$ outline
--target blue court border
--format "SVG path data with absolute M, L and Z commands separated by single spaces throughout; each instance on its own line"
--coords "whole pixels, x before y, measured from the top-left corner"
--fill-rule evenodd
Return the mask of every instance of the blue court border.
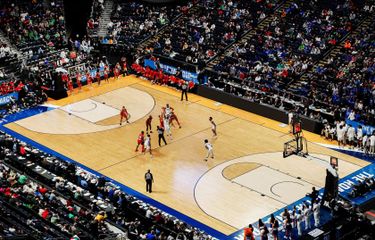
M 244 230 L 240 229 L 228 235 L 226 235 L 196 220 L 157 201 L 133 189 L 106 176 L 104 177 L 109 181 L 120 187 L 120 189 L 126 193 L 131 195 L 142 201 L 155 207 L 198 229 L 203 231 L 215 238 L 220 239 L 237 239 L 238 235 Z M 6 124 L 55 109 L 48 107 L 38 106 L 7 116 L 0 121 L 0 130 L 22 141 L 51 155 L 53 155 L 65 161 L 75 164 L 86 171 L 97 176 L 104 176 L 100 173 L 53 150 L 4 126 Z M 365 160 L 371 163 L 369 166 L 375 164 L 373 157 L 368 157 L 361 153 L 352 152 L 341 149 L 330 148 L 330 149 Z M 300 202 L 306 198 L 299 199 L 295 203 Z M 281 211 L 282 209 L 275 212 L 275 215 Z M 357 171 L 359 171 L 367 167 L 363 167 Z M 285 207 L 289 208 L 294 204 Z M 354 175 L 356 172 L 349 175 Z M 263 219 L 269 216 L 265 216 Z
M 47 147 L 4 126 L 3 124 L 8 124 L 15 121 L 25 118 L 33 116 L 53 109 L 54 108 L 39 107 L 34 108 L 10 115 L 3 119 L 0 123 L 0 130 L 42 151 L 59 158 L 65 161 L 75 164 L 86 171 L 97 176 L 102 176 L 104 175 L 78 162 Z M 220 239 L 224 239 L 228 237 L 228 236 L 186 215 L 159 202 L 131 188 L 108 177 L 104 176 L 107 180 L 120 187 L 120 189 L 126 193 L 135 197 L 140 200 L 157 208 L 198 229 L 201 230 L 215 238 Z

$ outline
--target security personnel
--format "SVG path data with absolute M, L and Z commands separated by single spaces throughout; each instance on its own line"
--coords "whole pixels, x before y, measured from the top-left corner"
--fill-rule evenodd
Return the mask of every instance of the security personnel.
M 161 146 L 161 140 L 163 140 L 164 144 L 167 145 L 167 143 L 164 136 L 164 129 L 162 127 L 158 126 L 157 125 L 158 139 L 159 146 Z
M 147 192 L 151 193 L 152 191 L 152 183 L 154 182 L 152 173 L 151 173 L 149 169 L 145 174 L 146 188 L 146 192 Z

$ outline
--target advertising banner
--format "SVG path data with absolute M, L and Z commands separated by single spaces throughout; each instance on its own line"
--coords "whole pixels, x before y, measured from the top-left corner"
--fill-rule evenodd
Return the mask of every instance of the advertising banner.
M 362 126 L 363 134 L 371 135 L 375 130 L 375 127 L 374 126 L 364 125 L 359 123 L 355 121 L 352 121 L 348 119 L 347 118 L 346 123 L 352 125 L 357 131 L 358 126 Z
M 187 70 L 182 70 L 182 78 L 185 80 L 189 81 L 193 81 L 194 83 L 198 83 L 198 74 L 193 72 L 185 71 Z M 177 70 L 177 68 L 172 66 L 160 63 L 160 67 L 163 71 L 164 72 L 172 75 L 176 74 Z M 144 67 L 149 67 L 154 70 L 158 69 L 157 68 L 157 66 L 155 62 L 149 59 L 145 59 L 144 62 Z
M 0 96 L 0 105 L 4 105 L 8 104 L 11 100 L 11 98 L 15 98 L 13 99 L 18 100 L 18 92 L 15 92 L 5 95 Z

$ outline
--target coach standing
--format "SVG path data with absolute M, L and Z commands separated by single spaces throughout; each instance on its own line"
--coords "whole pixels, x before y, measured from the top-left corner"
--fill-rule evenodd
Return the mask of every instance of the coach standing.
M 151 193 L 152 191 L 152 183 L 154 182 L 152 172 L 151 174 L 150 170 L 148 170 L 145 175 L 146 187 L 146 192 L 147 192 Z
M 185 94 L 185 100 L 188 101 L 187 93 L 188 89 L 188 85 L 187 81 L 183 81 L 182 85 L 181 86 L 182 91 L 181 94 L 181 101 L 183 101 L 183 97 Z

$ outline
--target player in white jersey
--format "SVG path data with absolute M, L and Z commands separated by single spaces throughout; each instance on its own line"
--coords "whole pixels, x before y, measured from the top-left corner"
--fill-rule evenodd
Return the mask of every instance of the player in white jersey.
M 170 115 L 166 115 L 166 113 L 164 116 L 163 123 L 166 134 L 170 139 L 171 140 L 172 140 L 172 136 L 170 124 L 170 118 L 169 120 Z
M 149 134 L 148 133 L 144 141 L 144 145 L 145 149 L 144 154 L 147 152 L 149 152 L 152 158 L 151 142 L 151 138 Z
M 210 156 L 212 159 L 214 158 L 213 147 L 211 143 L 210 144 L 206 138 L 204 141 L 204 145 L 207 151 L 207 154 L 204 160 L 207 161 L 207 160 Z
M 365 134 L 362 141 L 362 147 L 365 154 L 367 154 L 369 150 L 369 144 L 370 146 L 369 141 L 369 136 Z
M 359 125 L 357 129 L 356 140 L 357 138 L 357 147 L 359 150 L 362 146 L 363 134 L 363 130 L 361 125 Z
M 369 151 L 370 155 L 375 155 L 375 130 L 372 135 L 370 137 L 370 146 Z
M 334 126 L 330 126 L 329 135 L 330 140 L 332 141 L 336 135 L 336 128 Z
M 317 201 L 313 203 L 313 211 L 314 221 L 314 225 L 315 227 L 319 227 L 320 223 L 320 204 L 318 200 L 315 200 Z
M 351 125 L 349 125 L 347 131 L 346 135 L 347 134 L 348 143 L 350 147 L 354 147 L 354 146 L 355 130 L 353 126 Z
M 307 204 L 308 203 L 305 203 L 303 211 L 305 223 L 305 230 L 307 230 L 311 228 L 311 218 L 312 212 L 310 208 Z
M 168 105 L 170 104 L 166 104 L 166 108 L 165 106 L 164 111 L 165 116 L 169 118 L 174 109 L 173 108 Z
M 344 122 L 346 121 L 342 121 L 341 124 L 343 127 L 344 132 L 343 143 L 344 147 L 346 145 L 348 141 L 347 140 L 347 133 L 349 126 Z
M 298 236 L 301 237 L 302 235 L 302 224 L 304 220 L 304 216 L 302 212 L 300 211 L 302 210 L 298 210 L 296 217 L 297 221 L 297 228 Z
M 337 139 L 339 147 L 344 145 L 344 141 L 345 131 L 342 125 L 338 125 L 337 132 Z

